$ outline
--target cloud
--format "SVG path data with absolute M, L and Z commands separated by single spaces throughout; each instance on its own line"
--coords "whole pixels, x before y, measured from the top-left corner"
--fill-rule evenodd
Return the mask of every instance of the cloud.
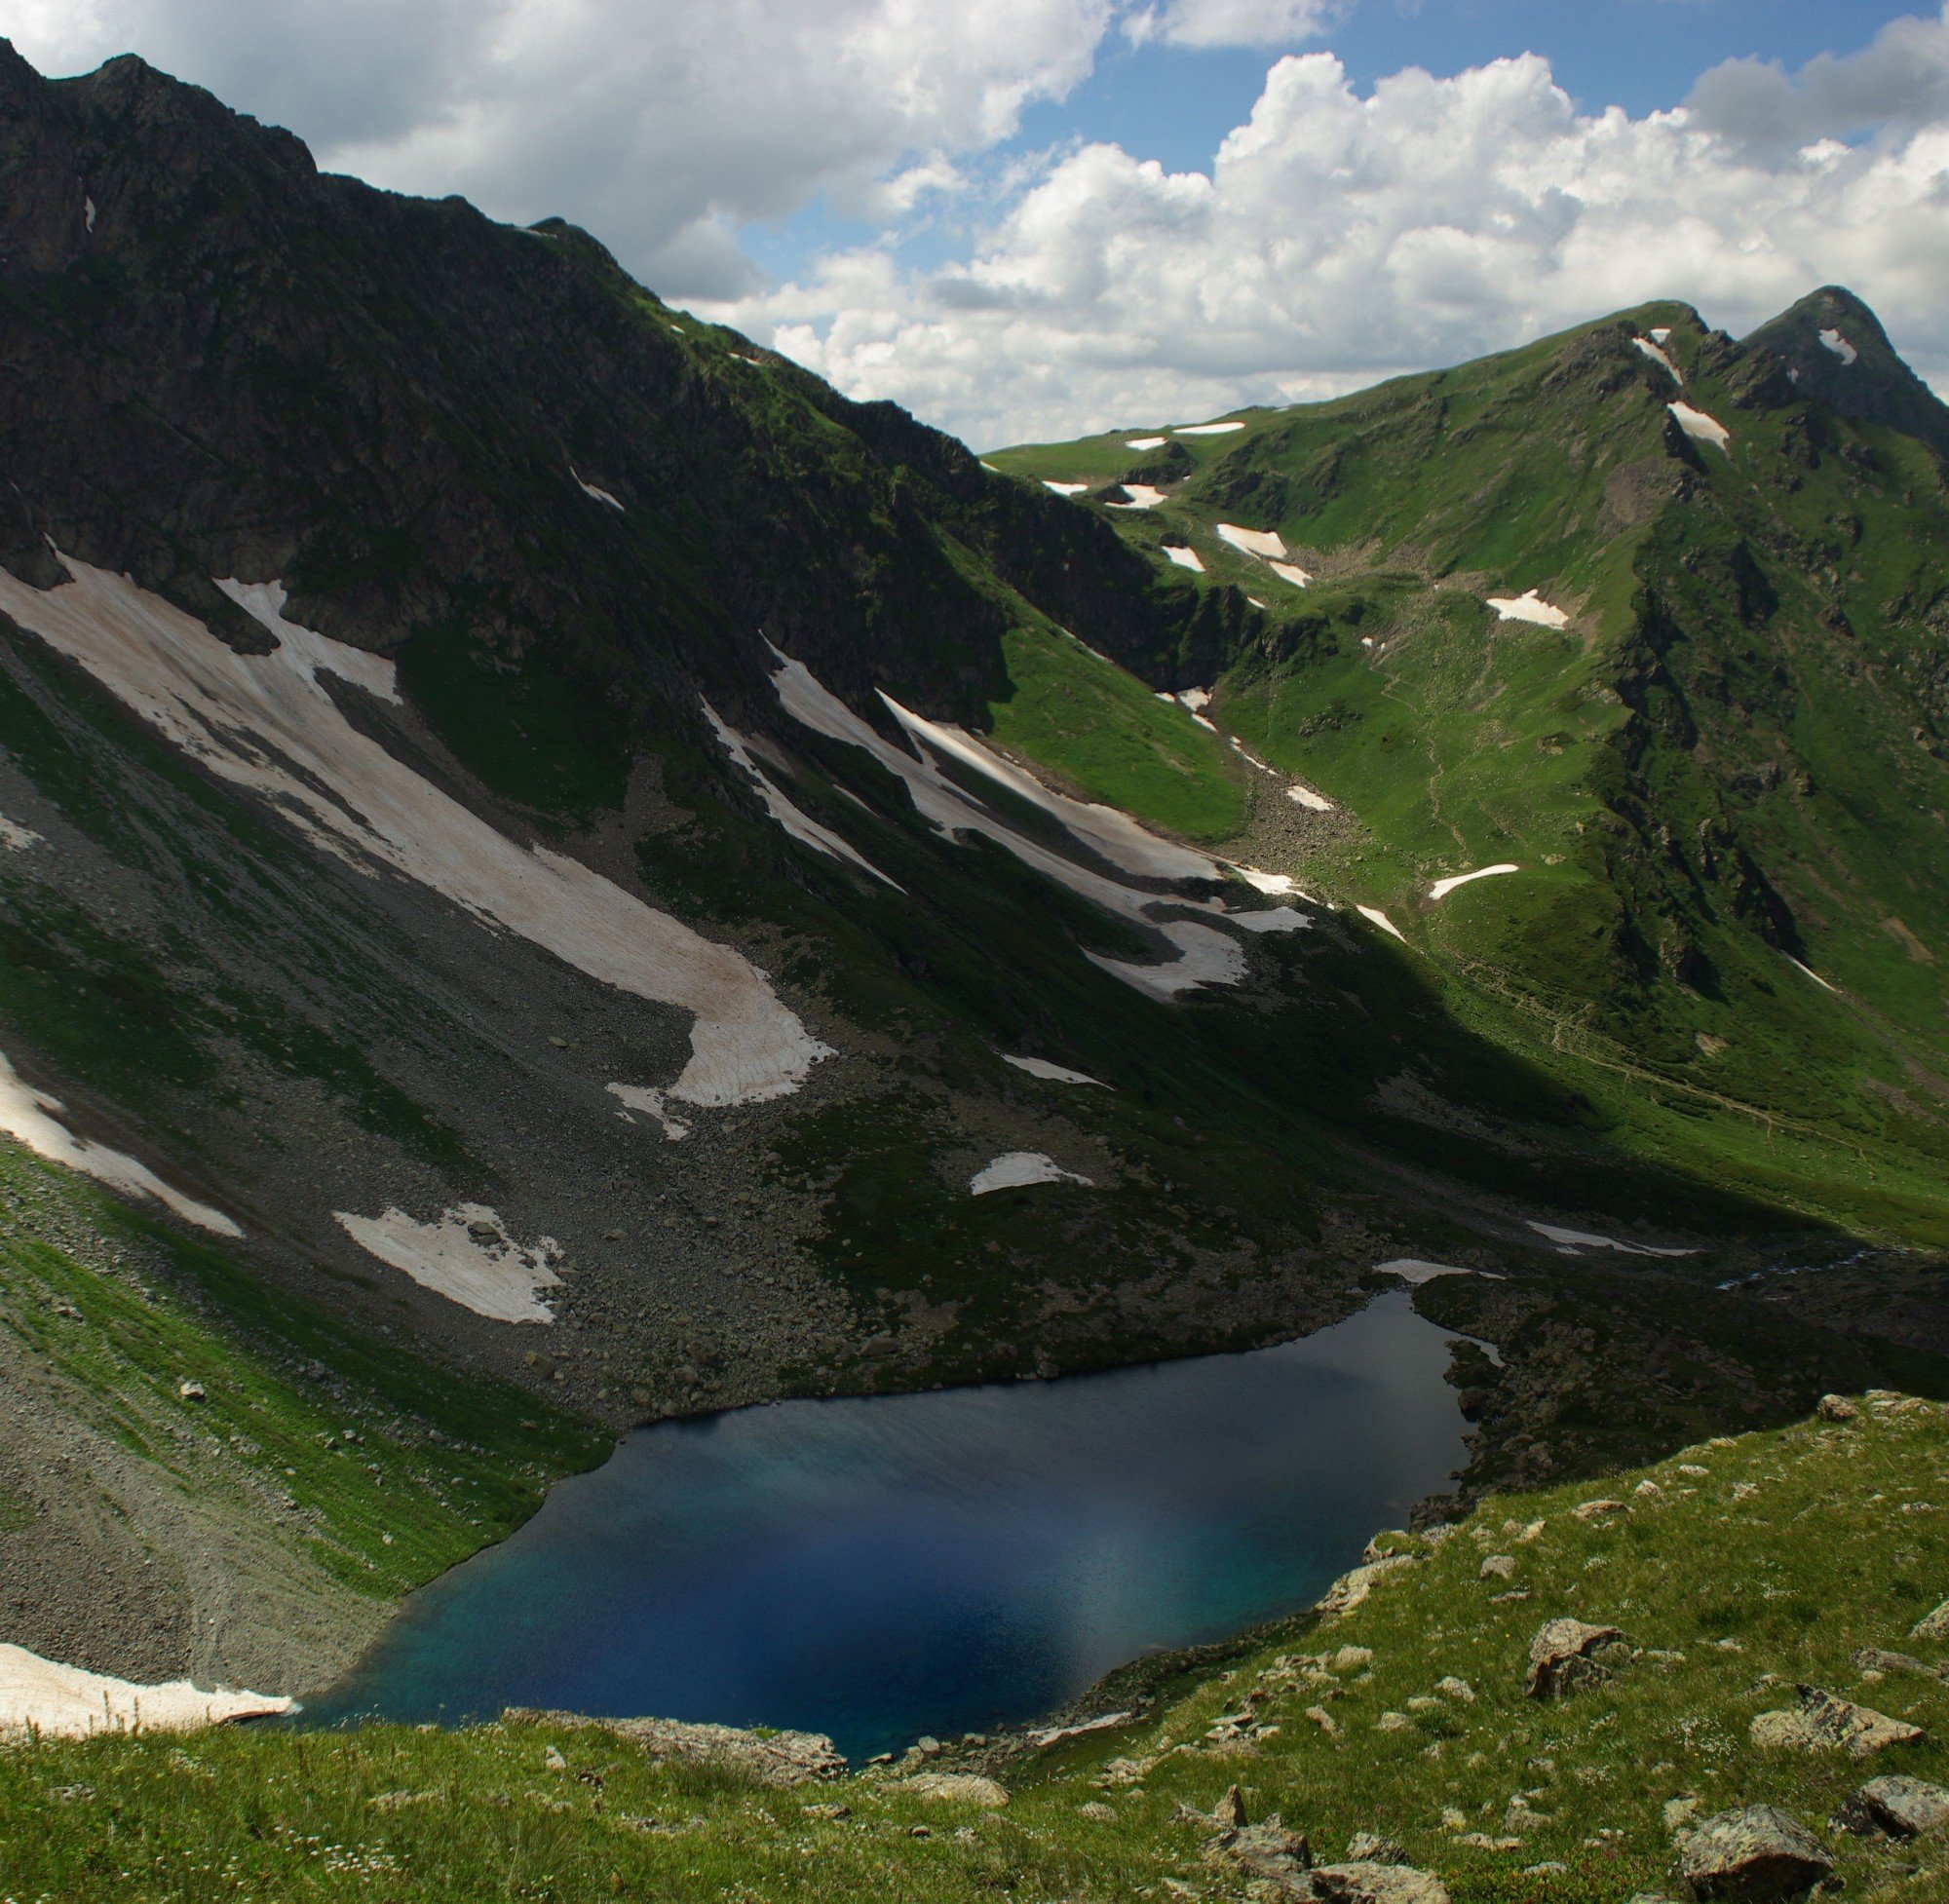
M 739 227 L 796 213 L 822 196 L 844 214 L 885 220 L 961 184 L 953 160 L 1010 136 L 1029 102 L 1062 97 L 1089 73 L 1117 0 L 982 0 L 978 6 L 913 0 L 259 0 L 244 11 L 194 0 L 19 0 L 7 25 L 21 53 L 46 71 L 79 71 L 126 49 L 307 138 L 323 164 L 402 191 L 466 194 L 494 215 L 526 221 L 558 212 L 597 232 L 631 266 L 672 296 L 730 296 L 753 289 L 759 275 L 734 242 Z
M 1827 138 L 1849 140 L 1867 134 L 1885 139 L 1949 121 L 1949 11 L 1940 19 L 1900 18 L 1887 24 L 1867 48 L 1850 56 L 1821 55 L 1790 77 L 1778 63 L 1747 58 L 1729 60 L 1706 71 L 1696 84 L 1687 102 L 1693 123 L 1759 151 L 1777 154 Z
M 960 263 L 908 274 L 888 246 L 825 257 L 794 283 L 728 307 L 728 314 L 857 395 L 894 398 L 981 444 L 1194 418 L 1248 401 L 1287 401 L 1340 392 L 1399 370 L 1465 360 L 1653 296 L 1680 296 L 1739 331 L 1827 281 L 1847 282 L 1872 301 L 1926 375 L 1949 377 L 1949 117 L 1924 90 L 1889 91 L 1875 62 L 1821 61 L 1789 83 L 1799 95 L 1874 106 L 1873 137 L 1852 146 L 1824 134 L 1804 145 L 1759 142 L 1697 105 L 1642 117 L 1579 112 L 1542 58 L 1525 55 L 1440 79 L 1411 68 L 1359 93 L 1332 55 L 1317 53 L 1278 60 L 1247 121 L 1225 137 L 1208 170 L 1174 172 L 1110 143 L 1057 153 L 1004 203 Z M 1949 23 L 1917 21 L 1900 39 L 1911 72 L 1943 47 Z M 1818 133 L 1839 122 L 1825 102 L 1804 127 Z
M 1125 28 L 1132 39 L 1159 38 L 1171 44 L 1194 48 L 1242 47 L 1272 47 L 1296 44 L 1320 34 L 1346 11 L 1340 0 L 1170 0 L 1170 4 L 1133 16 Z

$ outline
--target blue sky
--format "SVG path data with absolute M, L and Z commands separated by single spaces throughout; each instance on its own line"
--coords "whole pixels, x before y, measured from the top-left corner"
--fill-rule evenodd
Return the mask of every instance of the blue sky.
M 76 72 L 129 50 L 305 138 L 324 165 L 400 191 L 465 194 L 497 218 L 571 217 L 655 290 L 793 355 L 854 396 L 894 399 L 979 445 L 1339 393 L 1376 378 L 1498 349 L 1657 296 L 1680 297 L 1738 334 L 1827 281 L 1859 290 L 1920 371 L 1949 390 L 1949 10 L 1934 0 L 9 0 L 5 29 L 43 71 Z

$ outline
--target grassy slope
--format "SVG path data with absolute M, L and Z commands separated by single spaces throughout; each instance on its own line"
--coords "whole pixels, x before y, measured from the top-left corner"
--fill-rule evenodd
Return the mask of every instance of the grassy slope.
M 1216 714 L 1256 752 L 1340 800 L 1361 822 L 1295 868 L 1336 899 L 1382 905 L 1440 962 L 1445 998 L 1464 1021 L 1554 1070 L 1604 1106 L 1630 1147 L 1682 1167 L 1729 1170 L 1755 1190 L 1850 1225 L 1937 1241 L 1944 1236 L 1945 1039 L 1934 947 L 1949 940 L 1940 881 L 1941 762 L 1909 738 L 1934 653 L 1926 619 L 1949 566 L 1939 466 L 1910 438 L 1848 425 L 1758 389 L 1757 370 L 1678 306 L 1651 306 L 1495 359 L 1295 411 L 1250 413 L 1240 437 L 1194 440 L 1165 507 L 1113 517 L 1141 546 L 1186 535 L 1207 562 L 1206 589 L 1240 584 L 1270 604 L 1276 627 L 1221 681 Z M 1666 374 L 1630 349 L 1630 333 L 1669 324 L 1688 399 L 1735 430 L 1734 456 L 1701 449 L 1687 476 L 1665 447 Z M 1003 453 L 996 464 L 1018 475 L 1108 478 L 1144 465 L 1120 437 Z M 1216 520 L 1278 528 L 1318 579 L 1300 594 L 1215 539 Z M 1494 621 L 1482 597 L 1535 587 L 1574 615 L 1566 631 Z M 1524 872 L 1426 902 L 1429 880 L 1506 858 Z M 1763 887 L 1780 895 L 1788 943 L 1849 996 L 1826 994 L 1782 960 Z
M 1243 1882 L 1203 1861 L 1209 1835 L 1179 1808 L 1208 1809 L 1236 1781 L 1255 1818 L 1277 1809 L 1331 1859 L 1357 1831 L 1385 1831 L 1466 1904 L 1530 1899 L 1600 1904 L 1668 1882 L 1667 1802 L 1690 1797 L 1702 1814 L 1747 1802 L 1779 1804 L 1830 1842 L 1852 1896 L 1940 1898 L 1942 1853 L 1841 1837 L 1823 1822 L 1840 1797 L 1872 1771 L 1949 1777 L 1949 1687 L 1908 1674 L 1864 1684 L 1850 1656 L 1863 1645 L 1936 1653 L 1906 1634 L 1949 1580 L 1941 1497 L 1949 1437 L 1938 1406 L 1911 1401 L 1840 1428 L 1813 1424 L 1686 1450 L 1638 1476 L 1490 1502 L 1442 1543 L 1384 1536 L 1381 1545 L 1419 1556 L 1340 1619 L 1286 1621 L 1180 1678 L 1150 1668 L 1166 1696 L 1140 1724 L 1013 1763 L 1013 1803 L 999 1813 L 915 1798 L 889 1771 L 781 1793 L 707 1768 L 648 1769 L 633 1747 L 602 1734 L 514 1725 L 447 1734 L 383 1728 L 325 1737 L 230 1731 L 195 1738 L 56 1744 L 0 1755 L 0 1884 L 12 1897 L 115 1894 L 133 1899 L 598 1897 L 790 1899 L 1050 1897 L 1240 1896 Z M 1802 1679 L 1924 1725 L 1932 1737 L 1876 1760 L 1761 1752 L 1746 1735 L 1755 1713 L 1790 1703 Z M 1642 1655 L 1605 1686 L 1539 1705 L 1520 1693 L 1529 1640 L 1542 1620 L 1562 1614 L 1620 1624 Z M 1580 1522 L 1574 1507 L 1599 1496 L 1624 1501 L 1624 1511 Z M 1512 1580 L 1478 1577 L 1485 1553 L 1514 1556 Z M 1343 1645 L 1371 1650 L 1371 1667 L 1329 1665 Z M 1468 1833 L 1521 1841 L 1500 1850 L 1463 1843 Z
M 607 1450 L 608 1437 L 496 1379 L 439 1370 L 399 1344 L 370 1338 L 272 1287 L 224 1248 L 191 1238 L 12 1145 L 0 1146 L 0 1322 L 41 1366 L 73 1385 L 87 1419 L 160 1470 L 254 1517 L 276 1512 L 287 1541 L 336 1582 L 373 1600 L 393 1600 L 525 1519 L 553 1478 L 593 1464 Z M 189 1378 L 202 1382 L 208 1399 L 186 1403 L 176 1390 Z

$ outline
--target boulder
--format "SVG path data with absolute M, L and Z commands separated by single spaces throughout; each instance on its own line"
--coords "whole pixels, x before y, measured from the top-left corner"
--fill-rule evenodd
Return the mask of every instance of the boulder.
M 1480 1565 L 1479 1578 L 1508 1580 L 1513 1577 L 1516 1567 L 1514 1556 L 1492 1554 L 1484 1557 Z
M 1911 1628 L 1910 1637 L 1933 1641 L 1949 1640 L 1949 1599 L 1937 1606 Z
M 1235 1830 L 1242 1828 L 1247 1822 L 1246 1811 L 1242 1792 L 1235 1783 L 1230 1786 L 1214 1807 L 1211 1815 L 1221 1827 Z
M 1222 1832 L 1207 1854 L 1215 1860 L 1229 1863 L 1249 1878 L 1259 1880 L 1293 1897 L 1309 1897 L 1313 1894 L 1302 1886 L 1312 1867 L 1311 1849 L 1305 1835 L 1286 1829 L 1276 1813 L 1260 1824 Z
M 902 1780 L 899 1788 L 913 1795 L 939 1802 L 968 1804 L 985 1809 L 1000 1809 L 1009 1805 L 1009 1793 L 994 1779 L 979 1774 L 953 1772 L 923 1772 Z
M 1616 1626 L 1588 1624 L 1570 1617 L 1546 1621 L 1532 1641 L 1525 1684 L 1526 1695 L 1540 1700 L 1562 1697 L 1580 1686 L 1596 1683 L 1609 1675 L 1604 1654 L 1624 1638 Z
M 1572 1509 L 1573 1517 L 1582 1522 L 1588 1522 L 1597 1518 L 1624 1511 L 1624 1504 L 1615 1499 L 1602 1498 L 1585 1502 Z
M 1856 1757 L 1866 1757 L 1896 1744 L 1915 1743 L 1926 1737 L 1922 1729 L 1805 1684 L 1799 1688 L 1799 1708 L 1762 1712 L 1751 1721 L 1750 1737 L 1755 1746 L 1782 1749 L 1817 1750 L 1842 1749 Z
M 1317 1611 L 1327 1617 L 1343 1616 L 1364 1602 L 1378 1581 L 1390 1573 L 1415 1563 L 1419 1556 L 1403 1553 L 1387 1555 L 1352 1570 L 1334 1582 L 1327 1592 L 1317 1604 Z
M 1305 1887 L 1295 1895 L 1323 1904 L 1449 1904 L 1449 1894 L 1444 1885 L 1432 1875 L 1404 1865 L 1363 1860 L 1315 1868 L 1307 1877 Z
M 1833 1822 L 1838 1828 L 1855 1833 L 1878 1833 L 1903 1839 L 1949 1824 L 1949 1788 L 1906 1775 L 1889 1775 L 1871 1779 L 1848 1795 L 1838 1808 Z
M 1765 1904 L 1802 1894 L 1831 1875 L 1834 1861 L 1816 1838 L 1793 1817 L 1771 1806 L 1757 1805 L 1715 1814 L 1684 1838 L 1677 1868 L 1696 1898 L 1739 1900 L 1739 1904 Z
M 1406 1853 L 1395 1842 L 1384 1835 L 1361 1831 L 1355 1833 L 1349 1842 L 1344 1863 L 1368 1863 L 1395 1866 L 1406 1865 Z
M 1856 1650 L 1850 1659 L 1856 1669 L 1864 1673 L 1886 1674 L 1898 1672 L 1936 1678 L 1945 1678 L 1944 1669 L 1911 1656 L 1880 1648 L 1869 1647 Z
M 1836 1393 L 1829 1393 L 1821 1396 L 1816 1406 L 1816 1413 L 1821 1420 L 1832 1423 L 1844 1423 L 1857 1419 L 1859 1411 L 1856 1405 L 1848 1398 Z

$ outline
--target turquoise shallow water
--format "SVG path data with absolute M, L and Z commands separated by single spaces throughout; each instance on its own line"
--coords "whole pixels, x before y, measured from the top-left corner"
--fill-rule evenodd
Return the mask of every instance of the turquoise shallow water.
M 305 1708 L 310 1724 L 371 1715 L 411 1722 L 493 1716 L 509 1703 L 827 1732 L 850 1757 L 1026 1719 L 1075 1696 L 1106 1671 L 1145 1651 L 1204 1642 L 1308 1604 L 1381 1527 L 1395 1523 L 1460 1466 L 1462 1422 L 1444 1375 L 1448 1337 L 1416 1315 L 1402 1291 L 1300 1343 L 1102 1374 L 906 1396 L 787 1403 L 632 1431 L 600 1469 L 560 1483 L 525 1527 L 419 1592 L 348 1680 Z

